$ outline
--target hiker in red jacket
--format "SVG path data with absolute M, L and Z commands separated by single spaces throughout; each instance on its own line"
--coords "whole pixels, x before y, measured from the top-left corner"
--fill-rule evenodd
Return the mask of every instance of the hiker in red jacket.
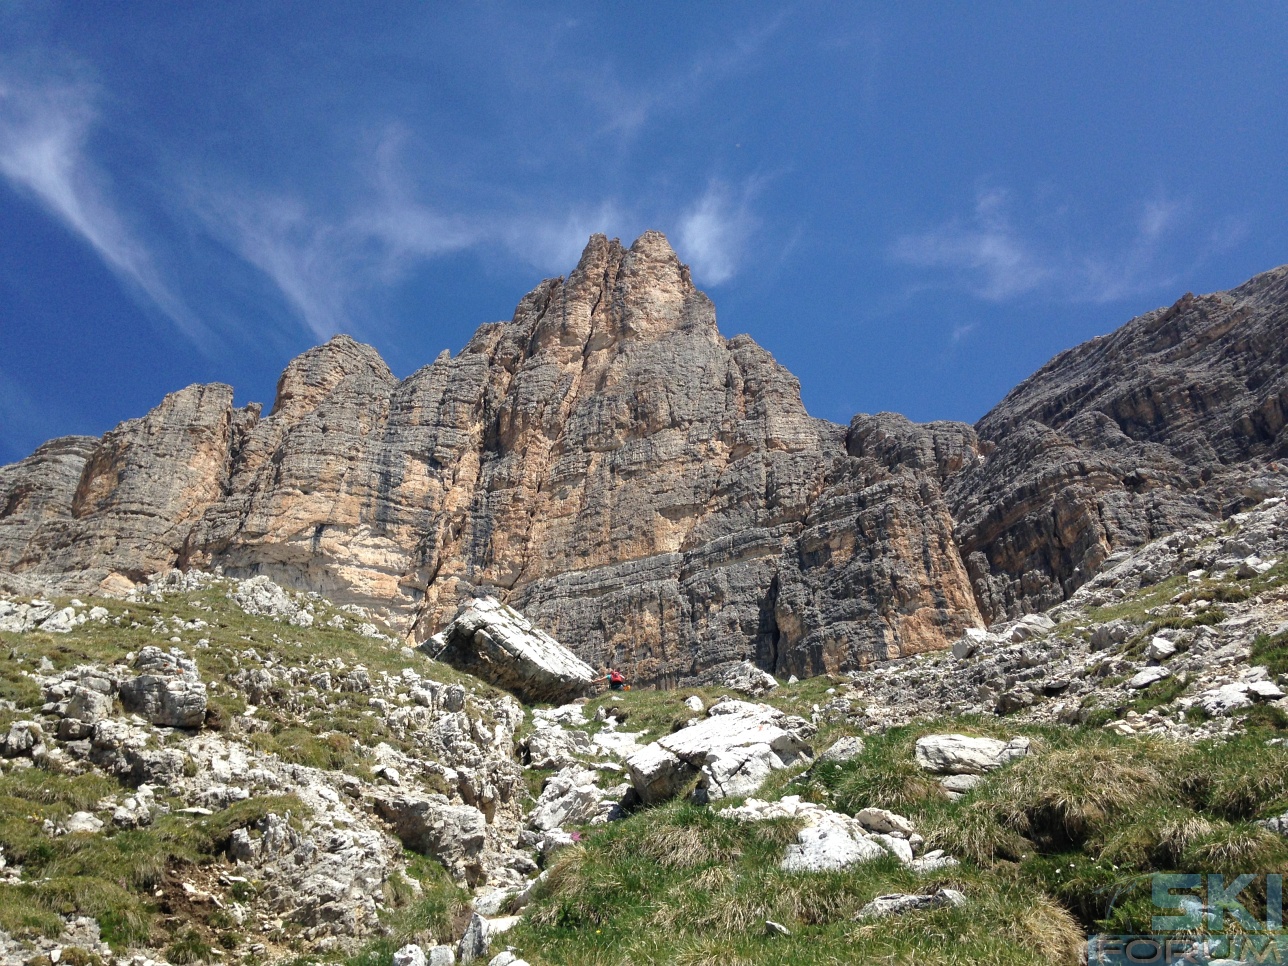
M 609 684 L 610 689 L 614 691 L 622 691 L 626 688 L 625 678 L 619 671 L 610 668 L 606 674 L 606 678 Z

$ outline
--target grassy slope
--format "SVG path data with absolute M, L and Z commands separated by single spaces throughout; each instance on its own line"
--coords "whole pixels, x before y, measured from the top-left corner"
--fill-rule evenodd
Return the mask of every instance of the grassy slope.
M 716 810 L 675 803 L 648 810 L 610 827 L 584 830 L 583 843 L 560 856 L 526 923 L 506 937 L 533 964 L 720 963 L 850 963 L 861 948 L 865 962 L 967 963 L 1074 963 L 1089 931 L 1148 930 L 1148 873 L 1159 871 L 1288 873 L 1288 843 L 1252 822 L 1288 809 L 1288 752 L 1254 733 L 1226 743 L 1192 747 L 1066 727 L 1014 728 L 990 718 L 923 722 L 869 739 L 863 756 L 843 765 L 821 765 L 791 781 L 777 781 L 769 796 L 794 792 L 851 814 L 866 806 L 889 807 L 911 816 L 930 843 L 964 859 L 961 867 L 919 877 L 890 859 L 827 874 L 783 874 L 776 867 L 795 830 L 782 824 L 747 825 L 722 818 Z M 947 731 L 1033 738 L 1041 753 L 991 776 L 964 799 L 950 803 L 913 763 L 913 745 L 919 735 Z M 859 907 L 883 892 L 927 892 L 942 884 L 959 889 L 971 899 L 966 908 L 911 914 L 877 923 L 853 921 Z M 787 925 L 791 938 L 767 935 L 765 918 Z M 1265 900 L 1254 888 L 1252 907 Z
M 303 805 L 290 796 L 257 797 L 209 817 L 169 814 L 147 828 L 123 831 L 107 826 L 102 834 L 53 835 L 43 827 L 78 810 L 94 811 L 101 798 L 130 794 L 129 786 L 103 775 L 61 773 L 55 764 L 0 775 L 0 847 L 10 865 L 22 863 L 26 882 L 0 885 L 0 926 L 14 935 L 59 935 L 62 914 L 86 914 L 99 919 L 106 940 L 119 950 L 142 942 L 169 948 L 173 962 L 205 961 L 219 945 L 231 950 L 248 941 L 230 919 L 211 906 L 208 921 L 196 921 L 180 935 L 173 932 L 166 906 L 166 888 L 198 867 L 220 863 L 229 835 L 269 811 L 297 813 Z M 0 698 L 14 702 L 16 709 L 0 709 L 0 728 L 40 712 L 41 690 L 30 673 L 44 666 L 59 671 L 83 664 L 111 664 L 148 645 L 180 647 L 196 659 L 210 694 L 210 704 L 224 724 L 247 709 L 244 698 L 225 678 L 239 667 L 257 667 L 269 661 L 301 665 L 338 658 L 349 668 L 362 664 L 373 674 L 411 667 L 433 680 L 464 684 L 477 695 L 496 693 L 488 686 L 418 653 L 408 657 L 400 647 L 321 624 L 336 611 L 319 601 L 315 626 L 303 629 L 243 613 L 218 587 L 136 603 L 94 598 L 86 602 L 109 609 L 112 623 L 87 622 L 68 634 L 0 634 Z M 258 716 L 270 726 L 247 740 L 258 749 L 291 762 L 365 774 L 369 748 L 380 741 L 402 745 L 366 707 L 366 698 L 333 692 L 316 699 L 297 694 L 291 713 L 265 707 Z M 421 896 L 392 882 L 386 898 L 400 928 L 447 935 L 452 914 L 463 906 L 462 894 L 436 865 L 410 856 L 409 873 L 422 882 Z M 177 617 L 185 622 L 206 621 L 206 626 L 185 631 L 172 622 Z M 154 632 L 154 617 L 166 622 L 165 632 Z
M 1257 730 L 1226 744 L 1186 748 L 1089 729 L 1018 727 L 999 718 L 933 720 L 868 738 L 866 754 L 849 764 L 777 773 L 761 795 L 801 794 L 846 812 L 874 804 L 908 813 L 931 842 L 965 859 L 960 868 L 921 878 L 886 860 L 824 875 L 789 875 L 776 869 L 792 827 L 740 824 L 679 802 L 644 811 L 611 826 L 583 830 L 583 843 L 558 857 L 528 920 L 506 937 L 531 963 L 812 963 L 845 962 L 1006 963 L 1073 962 L 1088 930 L 1141 927 L 1150 913 L 1141 877 L 1152 870 L 1288 872 L 1284 844 L 1251 822 L 1288 808 L 1288 751 L 1264 745 L 1270 732 Z M 39 783 L 19 773 L 0 780 L 0 841 L 11 861 L 26 854 L 31 867 L 58 871 L 39 886 L 9 886 L 0 899 L 0 924 L 18 931 L 55 929 L 51 913 L 77 911 L 98 915 L 118 946 L 156 932 L 159 916 L 150 888 L 157 872 L 216 861 L 222 832 L 197 819 L 176 816 L 138 835 L 110 834 L 81 849 L 88 835 L 50 839 L 30 816 L 58 818 L 121 788 L 98 776 L 55 776 L 41 770 Z M 101 601 L 117 618 L 128 610 L 127 626 L 87 624 L 68 635 L 0 635 L 11 660 L 0 664 L 0 696 L 17 702 L 19 712 L 0 711 L 0 725 L 40 707 L 39 690 L 23 672 L 48 658 L 57 668 L 115 660 L 151 642 L 167 648 L 169 634 L 152 633 L 152 615 L 207 620 L 209 628 L 177 632 L 197 660 L 224 719 L 245 709 L 242 697 L 222 682 L 247 648 L 289 664 L 336 657 L 376 672 L 414 666 L 428 677 L 489 690 L 473 679 L 384 643 L 319 626 L 303 630 L 242 614 L 217 589 L 140 605 Z M 368 747 L 381 739 L 398 744 L 358 701 L 334 695 L 284 716 L 262 709 L 271 730 L 256 737 L 262 748 L 304 763 L 362 772 Z M 920 734 L 949 731 L 1035 738 L 1043 754 L 993 776 L 963 800 L 949 803 L 912 763 L 912 745 Z M 390 933 L 350 962 L 375 966 L 405 941 L 440 942 L 459 930 L 465 899 L 434 864 L 409 855 L 409 873 L 424 886 L 419 897 L 396 879 L 388 889 Z M 599 695 L 586 711 L 614 702 L 628 714 L 622 728 L 656 738 L 693 717 L 682 699 L 695 692 L 708 704 L 723 694 L 720 689 Z M 852 918 L 865 901 L 889 891 L 925 891 L 941 884 L 960 888 L 971 905 L 865 924 Z M 1163 619 L 1183 584 L 1174 581 L 1146 589 L 1093 618 Z M 805 718 L 835 682 L 820 677 L 777 689 L 766 701 Z M 207 928 L 172 958 L 204 958 L 221 936 L 234 948 L 240 936 Z M 1285 641 L 1265 637 L 1253 652 L 1275 667 Z M 1282 568 L 1242 586 L 1256 593 L 1283 585 Z M 765 918 L 787 924 L 791 938 L 767 936 Z M 828 724 L 815 741 L 823 748 L 847 729 Z M 1217 589 L 1208 596 L 1218 602 L 1238 595 Z M 107 865 L 124 871 L 112 879 L 101 874 Z M 219 815 L 220 828 L 242 816 Z M 320 604 L 318 626 L 331 612 Z M 192 648 L 204 636 L 210 648 Z
M 920 878 L 888 860 L 824 875 L 789 875 L 776 870 L 790 829 L 742 825 L 678 802 L 639 813 L 617 826 L 584 830 L 581 844 L 558 860 L 526 923 L 506 939 L 534 964 L 717 963 L 848 963 L 856 961 L 902 963 L 1076 963 L 1090 932 L 1149 931 L 1151 872 L 1288 873 L 1288 843 L 1254 824 L 1288 809 L 1288 749 L 1266 743 L 1288 725 L 1273 714 L 1247 714 L 1247 733 L 1228 741 L 1189 746 L 1110 734 L 1095 727 L 1025 727 L 994 717 L 939 719 L 866 737 L 866 753 L 851 763 L 776 773 L 759 797 L 799 794 L 850 814 L 871 805 L 909 814 L 930 843 L 964 859 L 959 868 Z M 917 736 L 946 732 L 1033 739 L 1040 754 L 989 777 L 961 801 L 949 802 L 912 761 Z M 1124 618 L 1142 626 L 1128 647 L 1182 620 L 1174 605 L 1199 600 L 1233 604 L 1259 594 L 1283 594 L 1288 564 L 1257 578 L 1191 583 L 1182 576 L 1154 585 L 1089 615 L 1094 623 Z M 893 891 L 929 892 L 941 884 L 959 888 L 972 900 L 966 909 L 917 913 L 875 923 L 854 922 L 854 913 L 874 896 Z M 616 702 L 628 713 L 624 729 L 663 734 L 693 715 L 681 703 L 688 692 L 635 692 L 591 703 Z M 813 704 L 826 701 L 827 678 L 779 688 L 765 701 L 807 717 Z M 1263 636 L 1254 643 L 1252 659 L 1277 673 L 1288 670 L 1288 635 Z M 1137 711 L 1172 701 L 1185 685 L 1165 682 L 1137 698 Z M 765 918 L 788 925 L 790 939 L 765 933 Z M 847 729 L 832 724 L 816 737 L 823 748 Z M 1255 887 L 1244 895 L 1255 914 L 1266 897 Z M 1192 624 L 1220 621 L 1216 606 Z M 719 692 L 697 691 L 708 704 Z

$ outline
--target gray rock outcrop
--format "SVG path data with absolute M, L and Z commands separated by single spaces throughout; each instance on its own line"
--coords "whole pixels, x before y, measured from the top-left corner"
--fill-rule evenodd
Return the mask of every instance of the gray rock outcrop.
M 441 633 L 427 643 L 426 649 L 433 657 L 505 689 L 528 702 L 565 701 L 588 693 L 597 677 L 595 670 L 549 635 L 536 627 L 521 614 L 493 598 L 485 597 L 469 603 Z
M 915 760 L 919 767 L 934 774 L 947 775 L 979 775 L 1001 768 L 1006 764 L 1029 753 L 1030 741 L 1026 738 L 1015 738 L 1008 742 L 984 737 L 974 737 L 957 734 L 923 736 L 917 740 L 915 747 Z
M 446 801 L 412 796 L 389 796 L 375 800 L 376 811 L 390 822 L 396 835 L 408 849 L 437 858 L 452 875 L 473 885 L 484 880 L 482 854 L 487 842 L 486 818 L 480 810 L 468 805 L 455 805 Z
M 738 701 L 724 701 L 709 708 L 707 718 L 656 741 L 628 758 L 625 763 L 635 790 L 644 803 L 655 803 L 675 796 L 696 778 L 693 800 L 705 801 L 754 793 L 772 772 L 812 758 L 813 752 L 807 742 L 816 729 L 811 724 L 770 707 Z
M 204 722 L 207 704 L 206 686 L 199 678 L 196 663 L 174 648 L 168 653 L 150 645 L 141 650 L 134 664 L 138 676 L 120 682 L 120 697 L 127 710 L 136 712 L 153 724 L 170 727 L 199 728 Z
M 930 894 L 906 894 L 898 893 L 879 896 L 863 906 L 856 915 L 856 919 L 880 918 L 909 912 L 953 906 L 962 906 L 966 904 L 966 898 L 961 892 L 948 888 L 941 888 Z

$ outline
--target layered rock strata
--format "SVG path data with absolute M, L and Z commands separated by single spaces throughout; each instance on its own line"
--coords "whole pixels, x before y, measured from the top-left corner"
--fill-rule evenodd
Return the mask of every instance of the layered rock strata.
M 431 637 L 425 648 L 430 656 L 507 690 L 529 703 L 568 701 L 588 694 L 597 679 L 596 671 L 547 634 L 536 628 L 522 615 L 491 597 L 470 602 L 442 632 Z
M 464 601 L 490 594 L 519 609 L 591 665 L 621 667 L 636 683 L 672 683 L 742 659 L 785 678 L 853 667 L 950 645 L 967 628 L 1057 603 L 1091 577 L 1114 550 L 1233 510 L 1282 488 L 1288 375 L 1288 268 L 1270 272 L 1228 293 L 1183 300 L 1054 359 L 973 428 L 959 423 L 914 424 L 893 414 L 856 416 L 847 429 L 808 416 L 796 380 L 748 337 L 722 338 L 712 306 L 661 235 L 650 231 L 629 248 L 595 235 L 569 277 L 545 281 L 523 299 L 510 322 L 483 325 L 466 347 L 398 381 L 373 349 L 341 336 L 294 359 L 283 373 L 271 413 L 235 408 L 227 385 L 192 386 L 103 437 L 58 439 L 0 472 L 0 578 L 12 586 L 33 575 L 75 575 L 70 587 L 133 579 L 174 566 L 257 575 L 378 610 L 419 642 L 443 628 Z

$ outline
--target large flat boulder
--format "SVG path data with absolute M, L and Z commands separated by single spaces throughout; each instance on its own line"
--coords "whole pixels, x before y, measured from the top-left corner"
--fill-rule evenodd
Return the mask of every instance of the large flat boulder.
M 722 816 L 750 822 L 789 819 L 802 824 L 795 843 L 789 845 L 779 868 L 789 872 L 813 872 L 832 871 L 893 855 L 914 871 L 931 871 L 955 866 L 958 861 L 938 850 L 913 858 L 926 843 L 907 818 L 882 809 L 869 808 L 852 817 L 791 795 L 771 803 L 750 797 L 742 806 L 720 810 Z
M 934 774 L 947 775 L 981 775 L 997 769 L 1014 760 L 1029 754 L 1030 744 L 1029 739 L 1021 737 L 1005 742 L 996 739 L 955 734 L 927 735 L 916 741 L 915 762 L 923 769 Z
M 706 719 L 659 739 L 628 758 L 626 765 L 637 794 L 648 805 L 677 795 L 695 776 L 698 780 L 692 797 L 698 802 L 753 794 L 772 772 L 814 757 L 807 740 L 816 731 L 810 723 L 764 705 L 728 700 L 711 707 Z
M 537 628 L 520 613 L 490 596 L 470 601 L 444 630 L 430 639 L 422 648 L 433 657 L 509 691 L 526 702 L 564 702 L 588 693 L 597 677 L 596 671 L 548 634 Z

